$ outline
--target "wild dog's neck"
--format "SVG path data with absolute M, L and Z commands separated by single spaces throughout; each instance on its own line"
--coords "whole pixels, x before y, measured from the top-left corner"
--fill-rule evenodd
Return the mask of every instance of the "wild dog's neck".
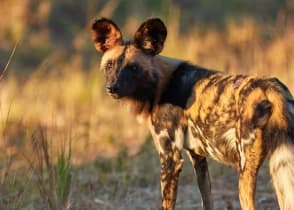
M 173 73 L 177 68 L 180 64 L 184 62 L 183 60 L 180 60 L 168 57 L 162 56 L 157 56 L 153 59 L 155 60 L 156 72 L 158 76 L 158 89 L 155 96 L 155 103 L 157 103 L 160 98 L 161 95 L 170 79 Z
M 159 55 L 159 56 L 154 57 L 154 62 L 156 66 L 156 71 L 160 74 L 164 75 L 165 78 L 163 79 L 168 79 L 173 72 L 180 64 L 184 62 L 185 61 L 173 58 L 163 56 Z M 167 76 L 169 77 L 166 77 Z
M 173 73 L 181 63 L 185 62 L 184 61 L 171 58 L 163 56 L 154 56 L 152 63 L 153 61 L 154 75 L 155 73 L 157 79 L 157 83 L 154 92 L 154 96 L 148 101 L 139 101 L 133 102 L 133 103 L 135 110 L 134 110 L 138 117 L 141 118 L 146 119 L 154 109 L 156 109 L 157 105 L 159 102 L 160 98 L 168 83 Z
M 178 65 L 183 62 L 184 62 L 183 60 L 175 58 L 165 56 L 161 55 L 159 55 L 153 58 L 156 60 L 160 60 L 160 61 L 165 63 L 169 65 L 174 67 Z

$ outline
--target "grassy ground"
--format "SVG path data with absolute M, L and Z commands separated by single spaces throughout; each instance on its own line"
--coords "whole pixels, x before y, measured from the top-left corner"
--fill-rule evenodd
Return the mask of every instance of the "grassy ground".
M 89 61 L 89 67 L 85 68 L 83 64 L 83 55 L 75 54 L 67 61 L 60 61 L 60 52 L 54 52 L 38 66 L 34 72 L 21 78 L 13 74 L 6 74 L 4 79 L 0 83 L 0 209 L 129 209 L 158 209 L 160 202 L 159 179 L 159 161 L 146 127 L 137 123 L 135 118 L 131 116 L 124 105 L 105 97 L 102 76 L 98 70 L 99 58 Z M 248 19 L 239 22 L 229 21 L 223 30 L 212 28 L 202 31 L 194 27 L 185 35 L 179 34 L 179 22 L 176 17 L 168 22 L 169 35 L 163 54 L 188 60 L 196 64 L 231 73 L 277 76 L 293 91 L 294 69 L 294 32 L 292 22 L 282 26 L 277 20 L 277 27 L 262 29 L 255 21 Z M 217 164 L 211 160 L 210 168 L 216 209 L 239 209 L 236 174 L 233 170 Z M 200 199 L 192 169 L 187 162 L 180 181 L 177 209 L 201 209 Z M 267 172 L 267 167 L 260 172 L 257 197 L 258 209 L 278 209 Z M 90 40 L 85 34 L 81 39 L 89 46 Z M 96 54 L 92 49 L 91 58 Z M 17 50 L 22 48 L 21 44 Z

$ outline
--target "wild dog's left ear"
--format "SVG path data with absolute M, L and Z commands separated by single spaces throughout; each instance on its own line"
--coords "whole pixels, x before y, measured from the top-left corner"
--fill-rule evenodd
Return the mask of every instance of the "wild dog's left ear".
M 135 34 L 134 41 L 136 47 L 143 50 L 145 53 L 153 55 L 159 54 L 162 51 L 167 34 L 167 30 L 163 22 L 158 18 L 151 18 L 142 23 L 142 24 L 138 29 Z

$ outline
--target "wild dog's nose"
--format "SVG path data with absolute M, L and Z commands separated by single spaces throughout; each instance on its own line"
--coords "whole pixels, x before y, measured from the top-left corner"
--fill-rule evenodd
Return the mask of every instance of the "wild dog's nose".
M 112 94 L 117 93 L 119 89 L 119 86 L 116 82 L 115 84 L 107 86 L 106 89 L 107 93 Z

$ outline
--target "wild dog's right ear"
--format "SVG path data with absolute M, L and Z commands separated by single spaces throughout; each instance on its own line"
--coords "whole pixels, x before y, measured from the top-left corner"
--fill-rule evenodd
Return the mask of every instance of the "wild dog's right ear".
M 95 45 L 95 48 L 99 51 L 104 52 L 121 43 L 122 41 L 122 35 L 118 27 L 115 23 L 110 20 L 105 18 L 101 18 L 94 21 L 91 27 L 92 39 Z
M 134 41 L 136 47 L 143 50 L 145 53 L 153 55 L 159 54 L 162 51 L 167 34 L 167 30 L 163 22 L 158 18 L 151 18 L 142 23 L 142 25 L 140 26 L 135 34 Z

